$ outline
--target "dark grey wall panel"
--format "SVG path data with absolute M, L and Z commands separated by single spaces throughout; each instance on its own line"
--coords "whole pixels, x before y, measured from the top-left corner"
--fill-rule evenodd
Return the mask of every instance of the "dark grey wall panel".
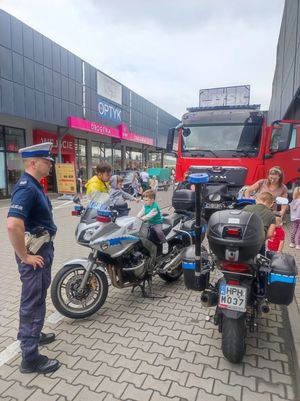
M 62 120 L 62 103 L 61 99 L 55 97 L 53 98 L 54 116 L 54 122 L 59 125 L 61 124 Z
M 23 60 L 24 60 L 23 56 L 13 52 L 12 57 L 13 55 L 13 81 L 17 83 L 25 85 L 24 84 L 24 69 Z
M 69 90 L 68 91 L 69 95 L 68 96 L 69 102 L 73 103 L 75 107 L 75 81 L 71 79 L 69 79 L 68 82 L 69 88 L 68 88 Z
M 90 65 L 87 63 L 85 63 L 85 85 L 89 87 L 91 87 L 91 80 L 90 69 Z
M 91 89 L 88 87 L 86 87 L 85 96 L 86 108 L 91 109 Z
M 14 110 L 13 103 L 13 83 L 10 81 L 4 79 L 0 79 L 1 95 L 1 112 L 4 113 L 9 114 L 13 114 L 13 108 Z
M 35 101 L 36 113 L 36 117 L 35 119 L 39 121 L 45 121 L 45 97 L 44 93 L 38 92 L 40 91 L 35 91 Z
M 20 54 L 23 54 L 23 39 L 22 28 L 22 24 L 20 21 L 13 17 L 11 17 L 11 32 L 12 38 L 11 36 L 12 42 L 12 50 Z
M 15 115 L 17 115 L 21 117 L 25 117 L 25 90 L 24 85 L 19 85 L 21 84 L 14 83 L 13 86 L 14 107 L 14 111 Z
M 10 80 L 12 80 L 12 51 L 2 46 L 0 46 L 0 77 Z
M 49 39 L 44 36 L 43 37 L 43 58 L 44 56 L 43 62 L 45 66 L 51 69 L 53 68 L 52 59 L 52 43 Z
M 68 104 L 69 108 L 69 115 L 74 116 L 76 116 L 76 109 L 77 111 L 76 106 L 74 103 L 70 103 Z
M 33 89 L 25 87 L 25 110 L 26 118 L 31 119 L 35 119 L 35 92 Z
M 0 11 L 0 44 L 8 48 L 11 48 L 11 35 L 10 22 L 10 18 L 9 14 L 6 13 L 1 10 Z
M 51 69 L 44 67 L 44 85 L 45 93 L 50 94 L 48 95 L 53 95 L 53 72 Z
M 34 63 L 34 69 L 35 85 L 35 89 L 36 89 L 42 92 L 43 90 L 44 92 L 44 75 L 43 66 L 37 63 Z
M 64 76 L 61 76 L 62 93 L 62 96 L 61 96 L 63 100 L 68 101 L 69 97 L 68 90 L 68 78 Z
M 34 61 L 39 62 L 37 63 L 43 64 L 44 59 L 43 54 L 43 42 L 42 35 L 39 33 L 35 31 L 33 33 L 34 55 Z
M 64 125 L 67 125 L 67 118 L 70 114 L 69 113 L 69 103 L 66 101 L 62 100 L 62 121 Z
M 48 121 L 53 121 L 54 119 L 54 105 L 53 96 L 47 95 L 46 93 L 45 98 L 45 120 Z
M 78 83 L 82 83 L 82 60 L 77 57 L 75 57 L 75 79 Z
M 82 105 L 82 85 L 78 83 L 76 83 L 75 90 L 75 103 L 78 105 Z
M 60 51 L 61 69 L 61 73 L 66 76 L 68 76 L 68 51 L 61 47 L 60 46 Z
M 75 57 L 72 53 L 68 52 L 68 75 L 71 79 L 75 80 Z
M 33 60 L 33 30 L 27 26 L 23 24 L 23 42 L 24 56 L 29 58 L 29 59 Z
M 92 66 L 90 66 L 90 87 L 96 91 L 97 89 L 97 84 L 96 69 Z
M 26 58 L 24 58 L 24 72 L 25 86 L 27 86 L 31 88 L 34 88 L 34 62 Z
M 60 53 L 60 48 L 57 44 L 53 42 L 52 45 L 52 54 L 53 66 L 53 70 L 60 73 L 61 71 Z
M 61 98 L 62 89 L 61 88 L 61 75 L 58 73 L 54 71 L 53 72 L 53 93 L 55 97 Z

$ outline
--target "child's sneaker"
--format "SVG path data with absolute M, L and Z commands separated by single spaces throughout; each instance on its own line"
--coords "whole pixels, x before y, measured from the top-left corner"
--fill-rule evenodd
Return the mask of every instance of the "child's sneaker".
M 289 247 L 294 248 L 295 248 L 295 244 L 294 243 L 290 243 L 289 246 Z
M 162 254 L 164 254 L 164 255 L 168 253 L 169 249 L 169 244 L 166 242 L 162 244 Z M 300 250 L 300 247 L 299 248 Z
M 298 250 L 300 250 L 300 245 L 296 245 L 295 249 Z

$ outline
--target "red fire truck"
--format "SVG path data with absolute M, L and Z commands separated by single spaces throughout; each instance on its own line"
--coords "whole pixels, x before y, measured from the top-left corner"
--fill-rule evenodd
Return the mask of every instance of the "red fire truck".
M 175 128 L 170 129 L 167 144 L 167 152 L 176 153 L 177 158 L 176 171 L 176 180 L 182 181 L 185 173 L 208 173 L 212 182 L 227 182 L 230 192 L 236 192 L 245 185 L 250 185 L 262 178 L 266 178 L 268 170 L 273 166 L 279 166 L 283 168 L 285 176 L 285 183 L 291 192 L 295 184 L 300 179 L 300 121 L 282 120 L 275 121 L 269 126 L 266 122 L 267 112 L 260 111 L 257 105 L 248 106 L 225 106 L 189 108 L 182 118 L 182 122 Z

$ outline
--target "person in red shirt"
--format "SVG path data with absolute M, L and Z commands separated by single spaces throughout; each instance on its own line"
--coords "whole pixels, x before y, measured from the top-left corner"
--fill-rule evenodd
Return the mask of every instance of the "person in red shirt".
M 274 234 L 267 242 L 267 247 L 268 251 L 273 252 L 282 252 L 282 251 L 284 244 L 285 236 L 285 232 L 282 226 L 282 218 L 280 217 L 276 217 L 276 226 Z

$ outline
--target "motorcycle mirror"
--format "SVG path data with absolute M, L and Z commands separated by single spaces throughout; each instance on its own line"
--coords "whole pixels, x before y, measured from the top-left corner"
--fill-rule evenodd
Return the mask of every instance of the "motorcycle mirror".
M 287 198 L 283 197 L 276 197 L 276 204 L 279 205 L 287 205 L 289 203 Z
M 78 195 L 77 195 L 73 197 L 73 202 L 77 204 L 80 204 L 80 199 Z

